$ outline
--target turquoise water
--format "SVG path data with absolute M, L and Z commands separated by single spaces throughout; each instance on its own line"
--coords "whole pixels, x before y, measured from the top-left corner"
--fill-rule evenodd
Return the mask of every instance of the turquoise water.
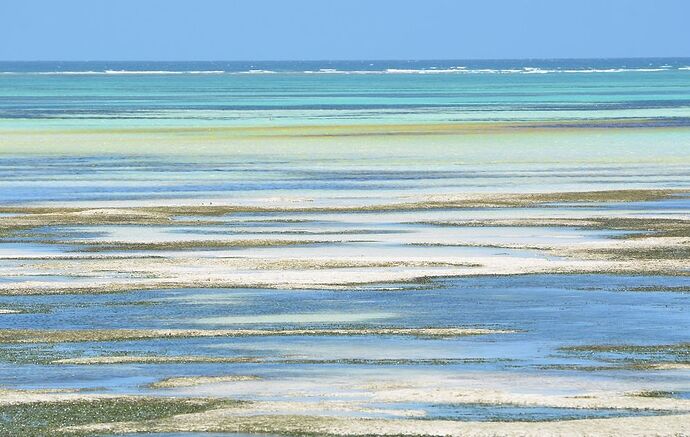
M 23 127 L 42 119 L 46 126 L 87 127 L 144 126 L 268 125 L 399 122 L 526 121 L 640 117 L 652 117 L 655 127 L 686 127 L 690 97 L 690 59 L 658 59 L 649 60 L 516 61 L 474 62 L 460 61 L 405 63 L 269 63 L 259 66 L 236 63 L 215 64 L 211 63 L 0 63 L 0 108 L 4 126 Z
M 438 62 L 284 63 L 252 64 L 234 63 L 0 63 L 0 149 L 0 202 L 79 201 L 187 198 L 242 198 L 264 196 L 314 196 L 320 198 L 495 191 L 536 191 L 658 187 L 685 188 L 690 184 L 690 72 L 688 59 Z M 271 127 L 278 130 L 260 131 L 251 127 Z

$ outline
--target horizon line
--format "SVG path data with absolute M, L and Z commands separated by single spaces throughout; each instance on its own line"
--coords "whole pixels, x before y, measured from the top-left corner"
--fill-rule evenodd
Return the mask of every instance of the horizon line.
M 13 62 L 128 62 L 236 62 L 240 63 L 245 62 L 376 62 L 393 61 L 414 62 L 437 61 L 532 61 L 599 60 L 619 60 L 662 59 L 690 59 L 690 55 L 685 56 L 625 56 L 603 57 L 528 57 L 506 58 L 378 58 L 364 58 L 358 59 L 352 58 L 330 59 L 212 59 L 161 59 L 157 60 L 149 59 L 41 59 L 0 59 L 0 62 L 6 63 Z

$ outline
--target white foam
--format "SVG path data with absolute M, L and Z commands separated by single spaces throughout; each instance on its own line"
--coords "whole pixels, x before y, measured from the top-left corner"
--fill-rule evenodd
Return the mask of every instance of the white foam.
M 549 74 L 572 73 L 612 73 L 635 72 L 652 72 L 667 71 L 671 69 L 667 68 L 622 68 L 600 69 L 546 69 L 535 67 L 529 67 L 510 69 L 470 69 L 460 66 L 441 69 L 437 67 L 431 67 L 427 69 L 408 69 L 390 68 L 383 70 L 343 70 L 331 69 L 309 70 L 301 72 L 307 74 L 342 74 L 365 75 L 370 74 L 374 75 L 379 74 Z
M 612 73 L 635 72 L 653 72 L 668 71 L 670 68 L 613 68 L 611 69 L 586 69 L 564 70 L 557 70 L 557 72 L 572 73 Z
M 548 69 L 536 67 L 493 69 L 488 68 L 470 69 L 464 66 L 454 66 L 447 68 L 432 67 L 419 69 L 389 68 L 382 70 L 342 70 L 331 68 L 324 68 L 317 70 L 293 71 L 285 71 L 284 74 L 331 74 L 354 75 L 408 74 L 554 74 L 609 73 L 642 72 L 655 72 L 670 71 L 674 68 L 663 67 L 653 68 L 616 68 L 600 69 L 594 68 L 572 69 Z M 251 69 L 244 71 L 205 70 L 178 71 L 166 70 L 115 70 L 93 71 L 58 71 L 36 72 L 0 72 L 4 75 L 217 75 L 221 74 L 236 75 L 253 75 L 282 73 L 277 71 L 261 69 Z M 690 70 L 690 66 L 676 68 L 676 70 Z
M 0 72 L 0 74 L 13 75 L 176 75 L 199 74 L 222 74 L 226 71 L 218 70 L 182 71 L 154 70 L 105 70 L 103 71 L 56 71 L 34 72 Z
M 105 70 L 102 74 L 133 74 L 137 75 L 152 74 L 156 75 L 175 74 L 222 74 L 226 72 L 220 70 L 209 70 L 187 71 L 179 71 L 157 70 Z
M 259 69 L 249 69 L 251 70 L 236 72 L 230 72 L 230 74 L 273 74 L 277 73 L 276 71 Z

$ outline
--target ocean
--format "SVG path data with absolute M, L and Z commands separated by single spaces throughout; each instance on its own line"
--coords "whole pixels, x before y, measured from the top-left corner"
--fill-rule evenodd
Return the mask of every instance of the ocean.
M 690 118 L 690 59 L 619 59 L 607 60 L 217 62 L 0 62 L 0 150 L 3 154 L 0 199 L 5 202 L 103 198 L 109 195 L 132 198 L 185 197 L 189 191 L 214 197 L 274 190 L 329 196 L 342 191 L 376 192 L 461 191 L 540 191 L 614 187 L 687 187 L 690 157 L 687 129 Z M 34 188 L 34 180 L 48 178 L 61 184 Z M 149 182 L 127 187 L 124 181 L 138 178 Z M 36 161 L 38 155 L 51 155 L 52 159 Z

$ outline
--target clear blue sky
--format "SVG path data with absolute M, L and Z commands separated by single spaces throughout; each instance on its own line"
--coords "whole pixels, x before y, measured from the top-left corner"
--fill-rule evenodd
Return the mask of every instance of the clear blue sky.
M 322 59 L 427 59 L 690 56 L 690 0 L 307 0 L 0 0 L 0 60 L 253 60 Z

